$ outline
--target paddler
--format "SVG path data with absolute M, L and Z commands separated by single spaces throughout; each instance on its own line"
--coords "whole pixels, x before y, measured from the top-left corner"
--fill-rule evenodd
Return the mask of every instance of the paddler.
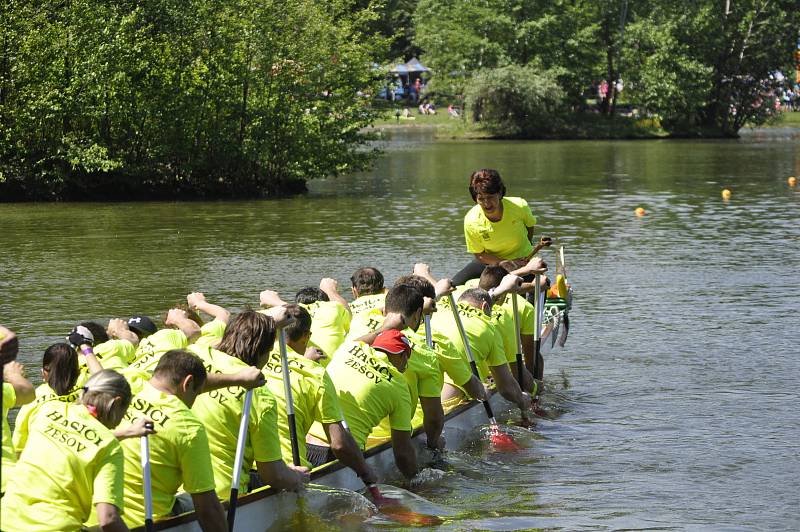
M 128 426 L 141 417 L 148 417 L 154 424 L 155 433 L 149 437 L 153 515 L 157 519 L 194 510 L 203 531 L 225 532 L 227 528 L 225 513 L 216 492 L 206 429 L 191 409 L 197 397 L 203 390 L 207 374 L 202 360 L 185 350 L 170 350 L 160 358 L 149 381 L 142 382 L 120 426 Z M 145 509 L 140 441 L 125 439 L 122 443 L 125 458 L 124 481 L 125 512 L 123 517 L 129 528 L 144 525 Z M 183 493 L 178 496 L 179 488 Z
M 53 400 L 41 409 L 31 424 L 28 442 L 14 469 L 13 477 L 2 500 L 2 525 L 5 532 L 78 531 L 95 509 L 101 529 L 105 531 L 128 531 L 120 516 L 124 508 L 123 487 L 123 452 L 118 439 L 141 436 L 153 432 L 145 427 L 144 419 L 128 429 L 111 432 L 122 419 L 131 400 L 131 389 L 123 376 L 112 370 L 103 370 L 92 375 L 85 385 L 81 398 L 76 406 Z
M 11 431 L 8 421 L 8 411 L 12 408 L 30 403 L 35 399 L 35 391 L 31 382 L 25 377 L 23 365 L 16 361 L 19 343 L 16 334 L 0 324 L 0 364 L 2 364 L 2 460 L 2 485 L 0 489 L 0 493 L 6 491 L 7 478 L 12 474 L 14 465 L 17 461 L 17 456 L 14 450 Z
M 200 326 L 188 316 L 186 310 L 177 307 L 169 310 L 164 319 L 165 328 L 161 329 L 141 340 L 136 350 L 135 359 L 129 366 L 133 369 L 151 374 L 161 356 L 169 350 L 178 349 L 184 349 L 201 335 Z
M 366 485 L 377 482 L 377 478 L 366 462 L 357 444 L 343 423 L 343 417 L 336 390 L 324 367 L 304 356 L 308 349 L 308 344 L 312 334 L 311 330 L 312 318 L 306 309 L 296 304 L 285 305 L 287 315 L 295 320 L 285 328 L 288 366 L 290 371 L 290 378 L 301 465 L 308 467 L 315 467 L 337 458 L 345 465 L 351 468 Z M 274 347 L 263 370 L 269 388 L 278 402 L 278 426 L 280 433 L 283 460 L 290 464 L 293 459 L 280 350 Z M 314 422 L 321 424 L 331 447 L 323 447 L 306 444 L 306 435 Z
M 486 265 L 500 265 L 509 272 L 524 265 L 539 250 L 550 245 L 550 240 L 543 238 L 535 247 L 532 242 L 536 220 L 526 200 L 518 197 L 506 197 L 506 188 L 498 172 L 492 169 L 482 169 L 471 173 L 469 185 L 469 192 L 476 205 L 469 210 L 464 219 L 464 231 L 467 250 L 475 256 L 466 266 L 453 276 L 452 281 L 454 285 L 463 285 L 467 280 L 478 278 Z
M 384 284 L 384 277 L 378 269 L 373 267 L 365 267 L 357 270 L 351 277 L 351 289 L 354 299 L 350 304 L 350 310 L 353 317 L 383 305 L 386 292 Z
M 458 299 L 457 305 L 465 331 L 473 353 L 481 380 L 485 382 L 490 374 L 497 389 L 503 397 L 519 407 L 522 420 L 527 422 L 531 399 L 530 395 L 521 390 L 507 363 L 501 334 L 491 320 L 492 296 L 489 292 L 480 288 L 473 288 L 465 290 Z M 432 317 L 432 327 L 438 334 L 452 339 L 462 354 L 465 365 L 469 363 L 458 328 L 452 313 L 439 311 Z M 466 398 L 465 390 L 446 380 L 443 392 L 443 401 L 458 398 Z M 519 277 L 508 274 L 498 288 L 501 293 L 508 291 L 507 285 L 514 281 L 519 284 Z
M 370 431 L 388 416 L 395 462 L 401 473 L 409 479 L 417 474 L 416 454 L 411 442 L 412 427 L 411 422 L 414 408 L 408 386 L 404 375 L 412 350 L 411 344 L 401 331 L 407 327 L 415 329 L 419 326 L 424 301 L 421 293 L 409 287 L 401 287 L 400 291 L 394 289 L 387 294 L 387 302 L 391 308 L 396 308 L 392 298 L 409 297 L 409 302 L 396 306 L 407 310 L 402 313 L 391 312 L 387 314 L 379 331 L 369 334 L 370 338 L 343 342 L 327 368 L 339 396 L 339 401 L 346 421 L 354 438 L 360 449 L 365 450 Z M 325 434 L 315 425 L 310 432 L 318 440 L 318 445 L 327 445 Z
M 402 331 L 411 344 L 412 352 L 404 376 L 407 382 L 416 417 L 419 409 L 419 420 L 425 428 L 428 448 L 437 451 L 444 449 L 444 441 L 441 437 L 444 421 L 444 415 L 441 399 L 443 379 L 437 354 L 426 345 L 424 333 L 420 336 L 409 326 Z M 423 313 L 435 312 L 435 294 L 433 286 L 423 279 L 412 276 L 404 276 L 397 280 L 386 297 L 384 308 L 377 307 L 354 318 L 348 337 L 352 339 L 360 338 L 368 343 L 375 335 L 363 337 L 379 330 L 388 315 L 402 316 L 412 314 L 415 301 L 412 290 L 424 295 Z M 385 440 L 391 437 L 389 418 L 384 418 L 378 426 L 373 429 L 370 435 L 370 440 Z
M 318 287 L 309 286 L 298 291 L 295 296 L 295 303 L 300 304 L 309 312 L 312 318 L 310 343 L 320 349 L 322 354 L 305 355 L 326 367 L 333 354 L 344 340 L 351 323 L 351 316 L 349 306 L 346 300 L 339 294 L 337 281 L 331 278 L 323 278 L 320 282 Z M 260 293 L 260 303 L 262 307 L 272 307 L 283 306 L 288 303 L 281 299 L 277 292 L 270 290 L 265 290 Z
M 76 386 L 80 373 L 78 354 L 75 348 L 71 344 L 61 342 L 49 346 L 43 353 L 41 375 L 44 382 L 35 389 L 36 400 L 21 407 L 16 417 L 13 435 L 14 448 L 17 455 L 22 452 L 27 442 L 29 430 L 29 424 L 43 405 L 52 401 L 59 401 L 67 403 L 73 403 L 79 398 L 81 389 Z
M 308 479 L 307 468 L 287 466 L 282 459 L 277 423 L 278 412 L 275 398 L 266 386 L 253 389 L 252 402 L 239 491 L 240 496 L 266 483 L 278 489 L 299 490 Z M 254 367 L 259 373 L 268 359 L 276 338 L 277 327 L 286 323 L 286 311 L 281 307 L 274 307 L 270 316 L 251 310 L 245 310 L 232 318 L 217 349 L 206 346 L 193 346 L 189 349 L 202 360 L 209 375 L 218 374 L 232 374 Z M 231 486 L 238 435 L 246 390 L 240 387 L 230 386 L 199 396 L 191 409 L 207 429 L 217 495 L 222 499 L 228 496 Z M 249 470 L 254 461 L 258 473 L 250 481 Z

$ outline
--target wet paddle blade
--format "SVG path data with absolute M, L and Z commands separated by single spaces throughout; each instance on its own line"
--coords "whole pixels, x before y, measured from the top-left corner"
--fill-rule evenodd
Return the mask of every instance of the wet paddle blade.
M 497 430 L 493 430 L 490 436 L 490 441 L 494 449 L 499 452 L 511 452 L 520 450 L 522 447 L 508 434 Z
M 444 521 L 440 517 L 423 513 L 417 512 L 409 508 L 399 499 L 385 496 L 377 486 L 373 485 L 368 488 L 374 502 L 381 514 L 390 520 L 408 526 L 423 527 L 441 525 Z

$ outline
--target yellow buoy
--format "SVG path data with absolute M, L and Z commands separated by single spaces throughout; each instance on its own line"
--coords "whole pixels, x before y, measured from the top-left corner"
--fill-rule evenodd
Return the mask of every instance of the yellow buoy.
M 732 194 L 730 190 L 728 189 L 723 189 L 721 194 L 723 199 L 726 200 L 730 199 Z
M 635 214 L 640 217 L 644 216 L 646 213 L 645 209 L 641 207 L 639 207 L 635 209 Z
M 787 180 L 789 186 L 791 187 L 795 187 L 797 184 L 797 178 L 794 176 L 789 176 Z

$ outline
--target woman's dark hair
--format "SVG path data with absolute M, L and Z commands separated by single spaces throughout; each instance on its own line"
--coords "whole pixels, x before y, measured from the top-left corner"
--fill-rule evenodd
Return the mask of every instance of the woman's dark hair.
M 272 317 L 252 310 L 244 310 L 231 319 L 219 344 L 217 349 L 231 356 L 238 358 L 249 365 L 257 367 L 261 357 L 269 353 L 275 343 L 276 331 L 275 322 Z
M 319 288 L 311 286 L 309 286 L 298 291 L 295 296 L 295 302 L 299 304 L 311 304 L 317 301 L 329 301 L 329 296 Z
M 506 188 L 500 176 L 499 172 L 493 169 L 481 169 L 472 173 L 470 179 L 469 190 L 473 201 L 477 202 L 477 197 L 478 193 L 489 194 L 495 194 L 500 193 L 503 197 L 506 193 Z
M 45 350 L 42 361 L 42 367 L 48 372 L 47 379 L 47 383 L 55 392 L 59 396 L 68 394 L 74 389 L 79 375 L 79 366 L 77 353 L 73 347 L 66 343 L 57 343 L 50 346 Z
M 109 337 L 106 330 L 103 326 L 96 322 L 89 321 L 85 321 L 80 323 L 79 325 L 86 327 L 92 334 L 94 338 L 94 346 L 109 341 Z

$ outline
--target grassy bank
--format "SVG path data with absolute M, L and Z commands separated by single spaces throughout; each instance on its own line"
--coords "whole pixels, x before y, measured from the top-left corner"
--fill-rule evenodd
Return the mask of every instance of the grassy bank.
M 657 119 L 624 117 L 620 116 L 606 117 L 596 114 L 576 114 L 563 121 L 563 125 L 557 133 L 550 133 L 532 138 L 550 140 L 589 139 L 633 139 L 664 138 L 670 136 L 660 125 Z M 378 129 L 411 128 L 435 128 L 435 137 L 444 139 L 513 138 L 495 134 L 462 117 L 457 118 L 450 116 L 445 108 L 434 115 L 422 115 L 414 109 L 409 118 L 398 117 L 394 109 L 387 109 L 382 118 L 375 122 L 374 127 Z
M 758 127 L 771 128 L 800 128 L 800 112 L 794 111 L 796 112 L 785 112 L 778 115 L 775 119 L 764 125 Z

